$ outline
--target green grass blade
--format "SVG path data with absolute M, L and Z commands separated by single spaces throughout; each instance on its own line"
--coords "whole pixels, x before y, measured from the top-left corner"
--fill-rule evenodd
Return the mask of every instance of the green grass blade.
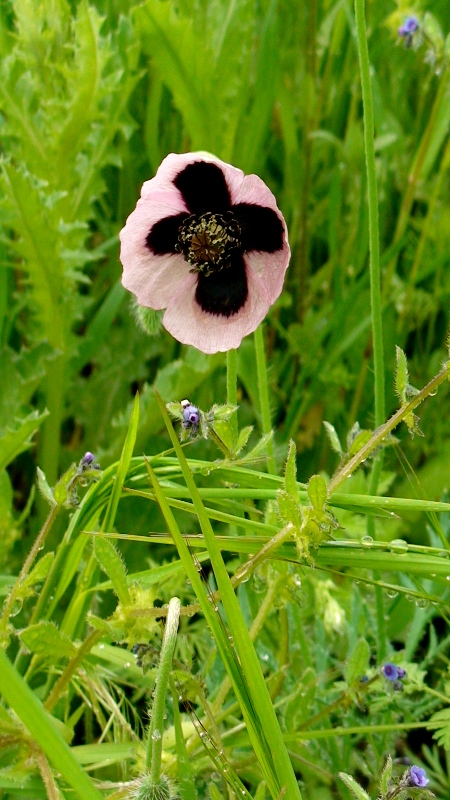
M 280 728 L 261 669 L 259 662 L 229 576 L 208 517 L 183 451 L 161 398 L 158 395 L 158 402 L 176 454 L 180 464 L 186 484 L 189 488 L 202 530 L 219 590 L 242 670 L 259 724 L 265 738 L 267 747 L 271 753 L 278 784 L 276 797 L 285 785 L 288 795 L 293 800 L 301 797 L 294 771 L 284 744 Z
M 123 486 L 130 464 L 136 439 L 139 417 L 139 396 L 137 393 L 134 402 L 127 434 L 119 463 L 117 469 L 115 481 L 110 497 L 102 526 L 102 530 L 112 530 Z
M 203 584 L 189 549 L 173 515 L 150 464 L 148 464 L 148 469 L 157 500 L 176 546 L 188 577 L 216 642 L 221 657 L 227 670 L 242 711 L 248 730 L 249 737 L 262 766 L 266 774 L 268 783 L 272 786 L 275 795 L 276 789 L 271 762 L 270 753 L 260 742 L 259 736 L 255 726 L 256 721 L 254 715 L 253 708 L 246 683 L 241 674 L 235 654 L 218 615 L 205 591 Z
M 103 795 L 97 790 L 86 773 L 82 770 L 64 739 L 55 726 L 51 718 L 45 711 L 41 703 L 20 675 L 16 671 L 4 652 L 0 649 L 0 671 L 2 675 L 0 691 L 6 701 L 14 710 L 26 728 L 43 751 L 56 769 L 76 792 L 82 800 L 103 800 Z

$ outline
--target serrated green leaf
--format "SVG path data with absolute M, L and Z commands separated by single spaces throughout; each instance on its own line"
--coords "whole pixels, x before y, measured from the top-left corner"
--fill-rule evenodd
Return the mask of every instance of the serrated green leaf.
M 213 117 L 208 111 L 207 98 L 211 97 L 211 69 L 214 59 L 211 47 L 202 35 L 194 29 L 192 17 L 183 17 L 176 13 L 172 4 L 153 0 L 148 1 L 134 10 L 134 18 L 146 52 L 150 55 L 160 77 L 170 88 L 176 105 L 181 113 L 192 143 L 193 151 L 212 147 L 211 121 Z
M 71 657 L 76 653 L 76 648 L 67 636 L 60 632 L 54 623 L 47 621 L 42 621 L 21 631 L 20 636 L 21 640 L 27 649 L 38 655 L 44 655 L 48 658 Z
M 46 477 L 43 471 L 37 466 L 37 484 L 39 491 L 44 498 L 52 507 L 58 504 L 54 497 L 53 492 L 47 481 Z
M 273 435 L 273 430 L 268 433 L 263 435 L 261 438 L 248 454 L 246 454 L 245 459 L 246 462 L 251 462 L 260 458 L 266 451 L 268 443 L 272 439 Z
M 162 313 L 153 309 L 141 306 L 134 302 L 133 307 L 133 312 L 137 323 L 144 333 L 151 337 L 159 335 L 162 328 Z
M 395 383 L 395 391 L 397 396 L 401 402 L 405 402 L 405 395 L 407 387 L 409 383 L 409 376 L 406 356 L 403 350 L 398 346 L 396 346 L 396 360 Z
M 371 438 L 373 434 L 371 430 L 361 430 L 353 440 L 349 449 L 349 455 L 355 455 Z
M 130 604 L 131 600 L 127 584 L 126 570 L 121 557 L 112 543 L 108 540 L 100 536 L 94 536 L 94 554 L 103 570 L 111 581 L 121 604 L 126 606 Z
M 64 269 L 58 257 L 59 243 L 54 223 L 59 212 L 46 209 L 43 200 L 43 185 L 23 170 L 10 163 L 4 162 L 2 166 L 3 172 L 3 188 L 14 215 L 14 226 L 19 236 L 14 242 L 14 247 L 23 259 L 30 276 L 35 306 L 35 312 L 41 324 L 46 337 L 52 346 L 59 350 L 65 343 L 67 321 L 64 316 L 63 306 L 58 303 Z
M 327 421 L 323 421 L 332 449 L 337 453 L 342 456 L 343 452 L 341 443 L 337 433 L 333 425 Z
M 39 428 L 43 421 L 48 415 L 48 410 L 41 413 L 34 411 L 29 416 L 21 420 L 15 419 L 13 428 L 7 428 L 5 432 L 0 437 L 0 472 L 18 456 L 18 455 L 31 447 L 34 442 L 30 441 Z
M 54 552 L 49 552 L 44 555 L 35 565 L 23 582 L 22 588 L 26 588 L 33 585 L 41 582 L 46 578 L 54 559 Z
M 321 512 L 326 504 L 327 498 L 327 487 L 324 478 L 319 475 L 312 476 L 307 485 L 307 493 L 310 501 L 314 509 Z
M 299 504 L 299 498 L 297 486 L 296 448 L 295 444 L 292 439 L 289 444 L 289 448 L 285 466 L 284 483 L 286 492 Z
M 393 764 L 391 756 L 389 755 L 383 770 L 380 781 L 380 793 L 382 797 L 387 796 L 392 775 L 392 768 Z
M 211 427 L 216 434 L 223 443 L 228 451 L 228 455 L 233 452 L 234 444 L 234 438 L 232 429 L 230 423 L 225 419 L 219 419 L 215 420 Z
M 226 404 L 220 405 L 214 404 L 207 416 L 209 421 L 210 415 L 213 421 L 225 419 L 225 420 L 229 420 L 233 414 L 237 411 L 238 407 L 237 405 L 230 404 Z
M 183 410 L 181 404 L 178 402 L 170 402 L 166 403 L 166 407 L 170 415 L 179 421 L 183 421 Z
M 359 682 L 366 672 L 369 664 L 370 653 L 370 649 L 366 639 L 360 638 L 357 642 L 349 658 L 346 671 L 346 679 L 349 686 L 350 686 L 356 682 Z
M 365 791 L 357 782 L 353 777 L 345 773 L 340 772 L 338 775 L 357 800 L 371 800 L 370 796 Z
M 240 430 L 238 437 L 237 442 L 234 449 L 234 454 L 237 455 L 244 449 L 253 430 L 253 426 L 247 426 Z
M 301 525 L 301 511 L 298 503 L 292 496 L 292 495 L 280 489 L 277 493 L 277 501 L 279 513 L 284 523 L 291 522 L 298 531 Z

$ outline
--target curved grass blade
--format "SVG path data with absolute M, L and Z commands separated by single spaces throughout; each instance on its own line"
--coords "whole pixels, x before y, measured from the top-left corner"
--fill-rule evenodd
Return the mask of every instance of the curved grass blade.
M 27 684 L 14 668 L 4 652 L 0 648 L 0 671 L 2 676 L 0 691 L 5 700 L 16 713 L 23 724 L 56 769 L 75 791 L 82 800 L 103 800 L 103 796 L 97 789 L 75 759 L 69 747 L 57 729 L 51 717 L 46 713 L 42 704 Z
M 161 398 L 157 396 L 158 402 L 187 486 L 190 492 L 202 530 L 227 618 L 242 671 L 253 706 L 259 730 L 264 738 L 263 748 L 271 755 L 276 776 L 277 787 L 274 794 L 272 774 L 270 790 L 275 798 L 286 785 L 289 798 L 301 800 L 301 794 L 290 759 L 284 744 L 280 728 L 261 669 L 259 661 L 252 642 L 229 576 L 207 514 L 182 449 Z

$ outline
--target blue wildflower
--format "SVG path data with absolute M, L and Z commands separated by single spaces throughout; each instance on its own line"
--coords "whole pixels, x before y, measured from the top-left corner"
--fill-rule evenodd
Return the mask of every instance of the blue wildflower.
M 189 403 L 183 406 L 183 419 L 182 424 L 183 428 L 188 429 L 193 429 L 195 433 L 200 421 L 200 413 L 198 408 Z
M 398 34 L 402 37 L 406 36 L 410 36 L 418 29 L 419 25 L 417 18 L 413 16 L 408 16 L 402 26 L 398 30 Z
M 385 678 L 391 681 L 397 681 L 399 676 L 398 668 L 394 663 L 388 662 L 383 666 L 381 671 Z
M 411 786 L 415 786 L 419 788 L 424 788 L 428 785 L 429 781 L 423 768 L 413 765 L 409 771 L 408 779 Z
M 405 47 L 410 47 L 412 43 L 414 34 L 418 30 L 419 26 L 419 22 L 415 16 L 408 16 L 405 20 L 403 24 L 398 30 L 398 35 L 404 39 Z

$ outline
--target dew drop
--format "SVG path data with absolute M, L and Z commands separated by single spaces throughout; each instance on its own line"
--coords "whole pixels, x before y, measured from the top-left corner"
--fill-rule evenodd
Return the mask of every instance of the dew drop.
M 398 592 L 397 590 L 392 588 L 387 590 L 387 596 L 391 599 L 393 599 L 398 596 Z
M 158 742 L 161 738 L 161 732 L 157 729 L 153 731 L 151 739 Z
M 389 543 L 388 547 L 391 552 L 400 553 L 406 553 L 408 550 L 408 544 L 405 540 L 401 539 L 394 539 Z
M 124 663 L 124 667 L 127 668 L 129 668 L 131 666 L 131 662 L 128 661 Z
M 428 606 L 428 602 L 427 598 L 421 597 L 416 599 L 415 603 L 417 607 L 422 608 L 422 609 L 427 607 Z
M 10 617 L 13 617 L 17 615 L 21 612 L 23 604 L 23 602 L 21 598 L 17 598 L 14 602 L 10 611 L 9 614 Z
M 99 644 L 99 649 L 102 650 L 106 647 L 105 646 L 104 644 Z
M 366 535 L 361 538 L 361 545 L 364 547 L 368 548 L 372 547 L 374 542 L 373 537 L 369 536 L 370 535 Z

